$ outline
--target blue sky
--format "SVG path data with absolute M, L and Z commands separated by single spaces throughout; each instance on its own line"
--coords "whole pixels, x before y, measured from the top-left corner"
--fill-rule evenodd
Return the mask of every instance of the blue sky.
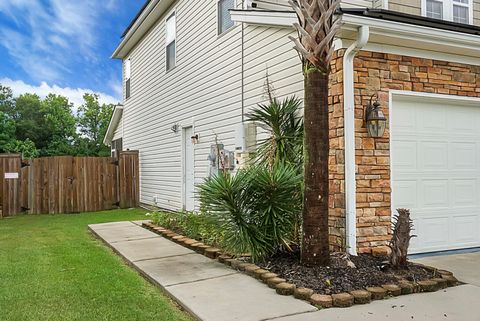
M 11 87 L 16 95 L 26 92 L 34 92 L 44 97 L 48 91 L 67 96 L 77 105 L 81 102 L 81 97 L 85 91 L 99 93 L 102 101 L 110 103 L 119 102 L 121 98 L 121 61 L 109 59 L 119 42 L 122 32 L 143 5 L 144 0 L 0 0 L 0 83 Z

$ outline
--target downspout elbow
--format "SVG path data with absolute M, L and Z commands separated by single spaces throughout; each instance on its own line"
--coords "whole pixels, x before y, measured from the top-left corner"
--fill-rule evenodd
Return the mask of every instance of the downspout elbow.
M 354 66 L 353 62 L 356 55 L 368 43 L 370 35 L 370 31 L 368 26 L 359 26 L 358 31 L 357 40 L 349 47 L 345 50 L 343 67 L 344 77 L 344 113 L 345 157 L 345 188 L 346 242 L 347 252 L 351 255 L 357 255 L 356 228 L 356 175 L 355 152 L 355 116 Z

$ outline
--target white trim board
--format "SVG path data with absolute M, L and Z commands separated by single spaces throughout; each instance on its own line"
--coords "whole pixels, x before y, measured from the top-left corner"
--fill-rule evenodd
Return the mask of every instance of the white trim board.
M 466 64 L 471 65 L 480 65 L 480 57 L 464 56 L 456 54 L 451 54 L 443 52 L 435 51 L 396 46 L 382 44 L 376 43 L 368 43 L 363 50 L 368 51 L 391 54 L 428 59 Z M 345 40 L 342 42 L 343 48 L 347 48 L 349 43 L 354 43 L 350 40 Z
M 343 43 L 343 48 L 347 48 L 354 42 L 358 28 L 362 26 L 369 26 L 371 35 L 370 43 L 366 46 L 365 50 L 424 58 L 432 58 L 438 60 L 450 61 L 469 64 L 480 65 L 480 36 L 422 26 L 415 25 L 347 14 L 342 14 L 343 25 L 339 37 Z M 291 12 L 237 11 L 232 11 L 232 19 L 249 24 L 274 27 L 293 28 L 293 23 L 298 22 L 295 13 Z
M 123 116 L 123 113 L 124 109 L 123 105 L 117 105 L 115 107 L 111 118 L 103 141 L 104 145 L 110 146 L 111 145 L 114 134 Z M 124 137 L 123 132 L 122 133 L 122 137 Z

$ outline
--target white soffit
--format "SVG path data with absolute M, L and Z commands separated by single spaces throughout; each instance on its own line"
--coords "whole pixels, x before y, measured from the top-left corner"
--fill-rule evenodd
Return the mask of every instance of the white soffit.
M 108 146 L 111 145 L 114 134 L 122 117 L 123 113 L 123 106 L 121 105 L 117 105 L 114 109 L 111 120 L 110 121 L 103 143 Z
M 122 59 L 126 57 L 134 47 L 143 37 L 159 20 L 176 0 L 152 0 L 143 11 L 141 15 L 138 17 L 112 55 L 112 58 Z
M 342 14 L 343 25 L 339 37 L 342 41 L 343 48 L 347 48 L 357 38 L 357 31 L 360 26 L 368 26 L 370 30 L 370 43 L 363 49 L 381 52 L 451 61 L 470 64 L 480 64 L 480 36 L 416 25 L 348 14 Z M 287 27 L 293 27 L 293 23 L 298 21 L 294 12 L 255 11 L 233 10 L 231 15 L 234 21 L 255 25 Z

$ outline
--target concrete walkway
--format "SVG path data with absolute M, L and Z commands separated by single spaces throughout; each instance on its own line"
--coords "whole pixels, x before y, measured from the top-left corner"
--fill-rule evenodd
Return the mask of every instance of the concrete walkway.
M 95 224 L 89 226 L 90 230 L 101 239 L 150 281 L 162 287 L 165 291 L 188 311 L 200 320 L 211 321 L 225 321 L 236 320 L 255 321 L 275 319 L 286 316 L 302 314 L 307 312 L 318 311 L 313 306 L 292 297 L 276 295 L 275 291 L 249 276 L 242 274 L 215 261 L 207 258 L 141 227 L 141 222 L 119 222 L 117 223 Z
M 277 295 L 274 291 L 258 281 L 174 243 L 141 227 L 141 222 L 120 222 L 90 225 L 89 229 L 106 243 L 149 280 L 163 288 L 166 292 L 194 316 L 201 320 L 216 321 L 246 320 L 251 321 L 269 320 L 284 321 L 389 321 L 438 321 L 442 320 L 455 321 L 480 321 L 480 253 L 474 253 L 423 258 L 415 261 L 452 271 L 458 279 L 468 284 L 432 293 L 424 293 L 397 297 L 364 305 L 358 305 L 345 309 L 328 309 L 319 311 L 310 305 L 294 298 Z

